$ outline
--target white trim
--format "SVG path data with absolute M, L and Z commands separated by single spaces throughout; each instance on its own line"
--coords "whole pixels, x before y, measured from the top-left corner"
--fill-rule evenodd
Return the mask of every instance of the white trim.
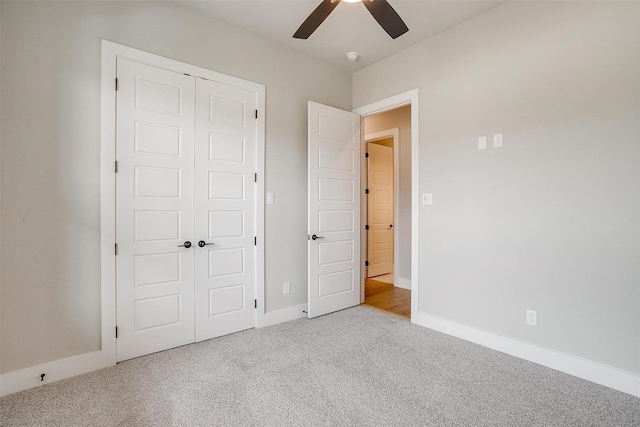
M 394 172 L 394 177 L 393 202 L 394 200 L 393 237 L 394 249 L 393 254 L 394 258 L 393 269 L 393 282 L 395 287 L 398 280 L 397 261 L 399 258 L 399 237 L 402 226 L 399 220 L 400 198 L 400 184 L 399 173 L 400 167 L 399 162 L 400 144 L 401 144 L 399 128 L 396 127 L 366 135 L 364 139 L 365 144 L 376 141 L 389 138 L 393 138 Z M 368 213 L 368 202 L 361 205 Z M 367 254 L 364 256 L 368 256 L 368 241 L 367 244 Z M 368 170 L 366 176 L 368 182 Z
M 640 375 L 636 374 L 560 352 L 510 338 L 505 337 L 422 313 L 412 311 L 412 322 L 425 327 L 456 337 L 526 360 L 617 390 L 640 397 Z
M 408 278 L 397 276 L 394 279 L 394 286 L 397 287 L 409 290 L 411 290 L 411 280 Z
M 416 323 L 413 318 L 418 312 L 419 290 L 418 284 L 419 272 L 419 239 L 420 231 L 419 208 L 419 132 L 419 92 L 417 88 L 355 109 L 352 111 L 364 117 L 370 115 L 383 112 L 407 105 L 411 105 L 411 189 L 412 199 L 411 228 L 412 232 L 411 255 L 411 270 L 410 287 L 412 291 L 411 296 L 411 304 L 412 322 Z M 366 249 L 364 239 L 361 239 L 361 247 Z M 362 286 L 362 297 L 364 300 L 364 286 Z M 364 151 L 361 158 L 364 162 Z
M 101 188 L 101 350 L 111 366 L 116 364 L 116 343 L 115 339 L 116 311 L 115 279 L 116 269 L 114 252 L 116 231 L 115 224 L 115 176 L 114 172 L 115 158 L 115 148 L 116 94 L 114 88 L 116 76 L 116 63 L 115 58 L 118 51 L 118 45 L 102 40 L 101 100 L 101 178 L 100 182 Z
M 0 397 L 54 382 L 114 365 L 108 353 L 103 351 L 94 352 L 72 357 L 27 368 L 20 370 L 10 372 L 0 375 Z M 41 374 L 45 374 L 44 380 L 41 382 Z
M 285 308 L 264 313 L 262 323 L 257 327 L 265 327 L 288 321 L 294 320 L 300 318 L 307 318 L 308 305 L 307 303 L 299 305 Z

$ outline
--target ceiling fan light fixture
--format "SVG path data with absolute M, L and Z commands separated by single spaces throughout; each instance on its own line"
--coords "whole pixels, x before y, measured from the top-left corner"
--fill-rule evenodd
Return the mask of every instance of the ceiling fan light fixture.
M 343 0 L 343 1 L 351 3 L 361 2 L 361 0 Z

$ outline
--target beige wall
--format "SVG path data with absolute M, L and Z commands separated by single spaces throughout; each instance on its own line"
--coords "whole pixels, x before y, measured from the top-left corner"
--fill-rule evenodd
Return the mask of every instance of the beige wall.
M 399 152 L 399 194 L 395 196 L 399 198 L 399 218 L 395 219 L 397 233 L 399 239 L 398 258 L 394 263 L 394 267 L 399 278 L 405 285 L 410 285 L 411 271 L 411 146 L 411 106 L 406 106 L 397 109 L 365 117 L 364 122 L 364 131 L 366 135 L 394 128 L 399 128 L 399 143 L 396 148 Z
M 1 130 L 1 233 L 4 244 L 1 250 L 0 369 L 2 373 L 92 351 L 100 348 L 100 173 L 100 48 L 104 39 L 266 85 L 266 191 L 276 193 L 276 204 L 266 208 L 266 307 L 270 311 L 307 302 L 306 209 L 307 101 L 312 100 L 348 110 L 351 105 L 351 76 L 325 64 L 215 20 L 168 2 L 46 2 L 0 2 L 2 79 L 0 83 L 3 126 Z M 291 282 L 291 295 L 281 295 L 283 282 Z
M 354 74 L 354 107 L 359 107 L 411 89 L 419 88 L 420 130 L 420 192 L 434 193 L 434 206 L 420 206 L 419 259 L 420 312 L 632 372 L 640 373 L 640 107 L 640 2 L 511 2 Z M 503 133 L 504 147 L 477 151 L 477 137 Z M 538 311 L 538 327 L 525 325 L 525 309 Z

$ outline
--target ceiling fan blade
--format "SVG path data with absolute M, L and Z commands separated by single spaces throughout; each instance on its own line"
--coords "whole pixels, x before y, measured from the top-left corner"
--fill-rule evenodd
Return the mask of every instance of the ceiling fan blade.
M 405 23 L 392 6 L 385 0 L 362 0 L 362 2 L 367 8 L 373 17 L 388 34 L 394 39 L 398 38 L 409 30 Z
M 323 0 L 320 4 L 307 18 L 292 37 L 306 40 L 322 23 L 340 2 L 340 0 Z

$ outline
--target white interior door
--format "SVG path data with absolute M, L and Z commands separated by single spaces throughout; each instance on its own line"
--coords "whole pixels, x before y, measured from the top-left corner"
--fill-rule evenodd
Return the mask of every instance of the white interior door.
M 393 266 L 394 262 L 393 255 L 394 234 L 393 233 L 394 192 L 393 148 L 373 143 L 367 143 L 367 150 L 369 154 L 367 175 L 368 179 L 367 185 L 369 192 L 367 199 L 368 235 L 368 258 L 367 277 L 373 277 L 385 274 L 393 273 Z
M 213 81 L 197 79 L 196 136 L 195 160 L 196 164 L 195 196 L 196 200 L 196 289 L 196 342 L 254 327 L 256 312 L 254 303 L 256 278 L 255 264 L 256 256 L 255 236 L 256 224 L 256 185 L 254 179 L 256 168 L 257 121 L 256 114 L 257 96 L 255 92 Z
M 352 113 L 309 101 L 308 136 L 308 223 L 308 317 L 314 317 L 360 304 L 360 116 Z
M 194 290 L 193 285 L 194 250 L 180 245 L 194 240 L 193 207 L 195 78 L 122 59 L 117 59 L 118 82 L 116 147 L 118 166 L 116 177 L 117 259 L 117 320 L 118 328 L 117 357 L 119 361 L 189 343 L 194 341 Z

